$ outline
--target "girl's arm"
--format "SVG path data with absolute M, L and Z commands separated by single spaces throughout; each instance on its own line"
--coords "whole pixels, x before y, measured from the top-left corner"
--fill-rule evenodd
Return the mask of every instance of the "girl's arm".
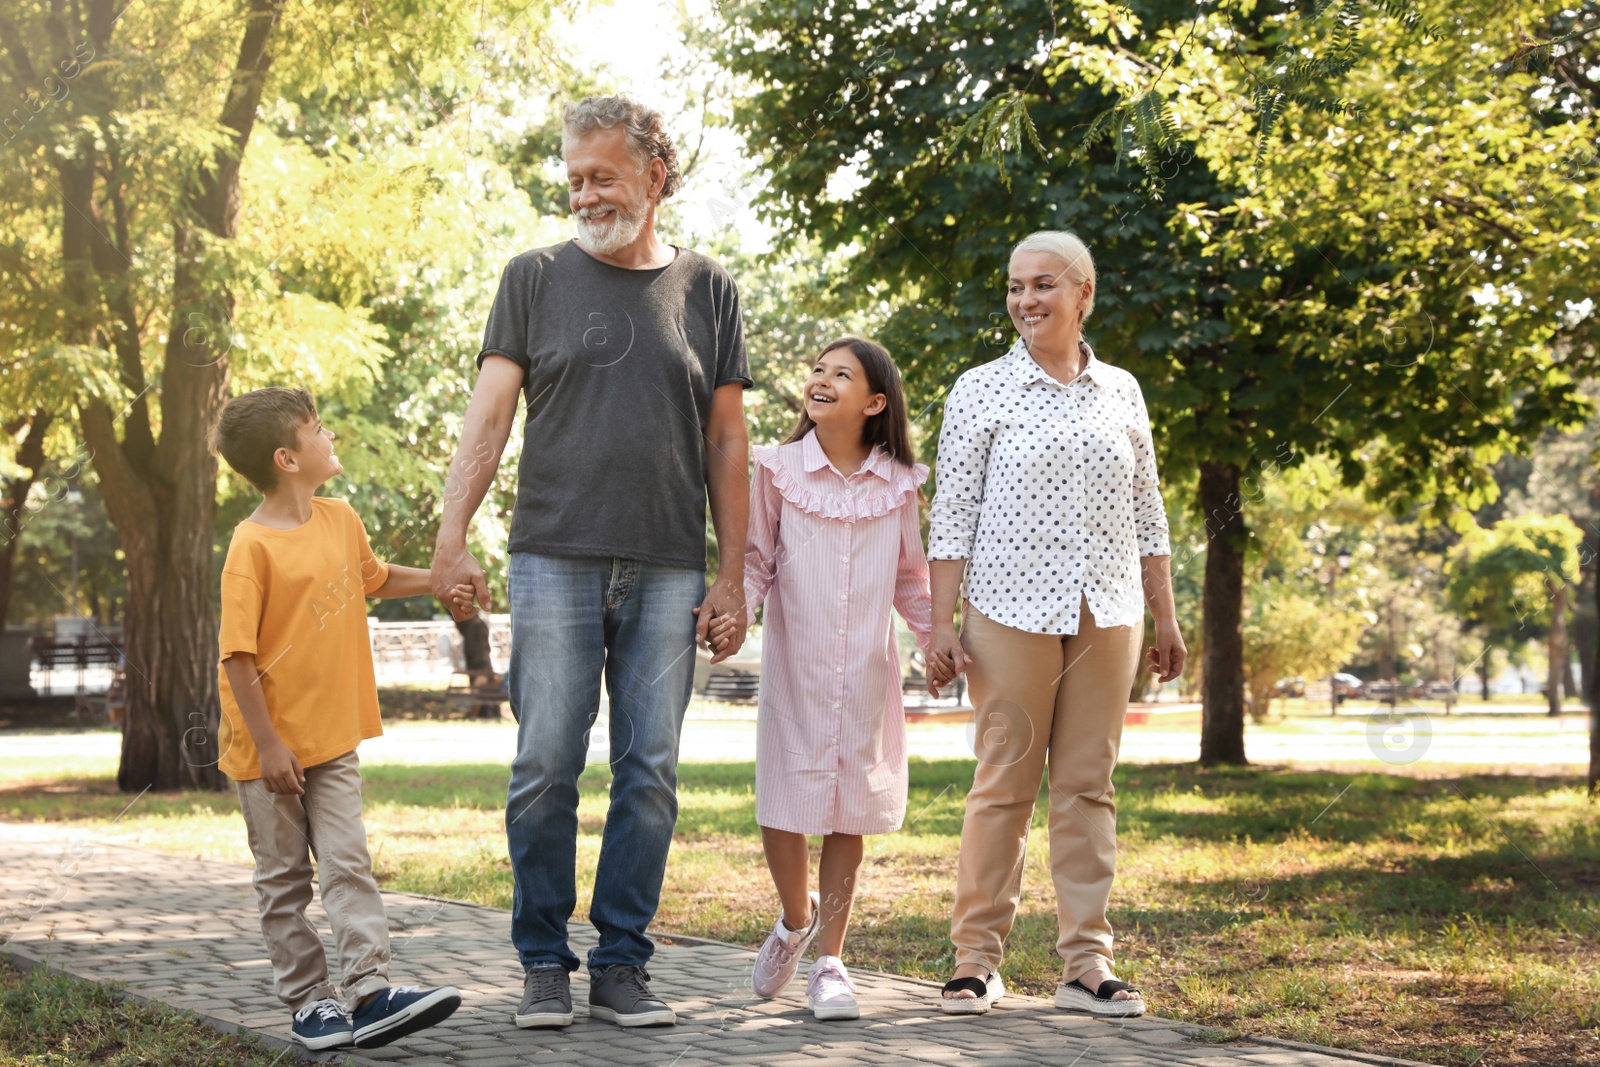
M 751 482 L 748 531 L 744 564 L 744 591 L 749 621 L 753 622 L 755 610 L 763 601 L 775 579 L 780 532 L 781 499 L 773 482 L 771 471 L 759 461 L 754 464 L 754 475 Z
M 933 618 L 929 579 L 929 568 L 921 538 L 917 501 L 914 495 L 899 509 L 900 527 L 900 548 L 893 602 L 895 608 L 916 636 L 918 646 L 925 652 L 929 649 Z

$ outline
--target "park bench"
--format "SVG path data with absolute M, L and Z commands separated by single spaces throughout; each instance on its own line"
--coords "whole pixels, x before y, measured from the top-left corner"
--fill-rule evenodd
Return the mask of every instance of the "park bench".
M 470 705 L 474 714 L 480 717 L 495 718 L 502 714 L 502 705 L 508 701 L 508 693 L 504 686 L 504 676 L 494 673 L 454 671 L 444 694 L 446 701 L 452 704 Z
M 115 665 L 110 685 L 104 693 L 92 693 L 80 692 L 75 695 L 73 716 L 81 724 L 107 724 L 120 727 L 124 721 L 126 710 L 126 693 L 124 665 L 120 662 Z
M 710 700 L 732 703 L 751 703 L 757 699 L 759 691 L 759 673 L 737 669 L 725 669 L 709 675 L 702 695 Z

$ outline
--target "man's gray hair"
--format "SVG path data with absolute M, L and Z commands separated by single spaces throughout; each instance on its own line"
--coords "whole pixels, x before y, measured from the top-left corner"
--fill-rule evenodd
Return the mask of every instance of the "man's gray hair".
M 663 201 L 677 192 L 681 182 L 676 149 L 665 127 L 665 120 L 660 112 L 644 105 L 627 95 L 607 96 L 591 96 L 566 105 L 564 113 L 563 151 L 575 140 L 600 129 L 610 129 L 622 124 L 626 131 L 629 149 L 643 171 L 652 159 L 661 159 L 666 168 L 666 179 L 659 196 Z

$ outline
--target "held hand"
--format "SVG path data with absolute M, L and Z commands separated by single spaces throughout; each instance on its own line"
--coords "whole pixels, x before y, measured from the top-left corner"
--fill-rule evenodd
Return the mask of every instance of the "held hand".
M 965 672 L 971 662 L 951 621 L 933 625 L 927 656 L 930 673 L 941 672 L 949 680 Z
M 710 587 L 701 606 L 694 610 L 697 616 L 696 643 L 707 643 L 713 622 L 720 616 L 727 616 L 733 625 L 722 647 L 713 650 L 712 663 L 721 662 L 738 652 L 744 641 L 748 622 L 742 583 L 736 584 L 720 578 Z
M 727 648 L 737 624 L 733 617 L 729 615 L 718 615 L 713 618 L 709 631 L 709 636 L 707 642 L 708 649 L 714 653 L 720 652 Z
M 940 689 L 954 681 L 954 675 L 949 669 L 948 661 L 942 657 L 930 657 L 927 662 L 927 692 L 936 699 L 941 697 Z
M 304 772 L 296 756 L 287 746 L 281 742 L 260 752 L 260 765 L 262 780 L 271 793 L 283 795 L 303 795 L 305 778 Z
M 491 606 L 488 587 L 483 569 L 462 543 L 458 545 L 441 545 L 436 547 L 430 572 L 430 583 L 433 594 L 443 603 L 454 619 L 458 621 L 470 618 L 476 613 L 473 603 L 474 598 L 486 612 Z M 457 598 L 458 588 L 465 586 L 470 594 L 462 600 Z
M 1158 682 L 1163 684 L 1181 675 L 1186 662 L 1187 650 L 1175 621 L 1164 623 L 1158 621 L 1153 645 L 1148 652 L 1151 668 L 1157 675 Z
M 451 612 L 452 617 L 469 618 L 475 613 L 473 602 L 476 592 L 473 586 L 469 584 L 456 585 L 451 591 L 446 606 Z

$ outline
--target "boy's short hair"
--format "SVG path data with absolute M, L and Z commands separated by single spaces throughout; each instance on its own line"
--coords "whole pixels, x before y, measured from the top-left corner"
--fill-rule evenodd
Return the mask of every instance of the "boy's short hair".
M 263 493 L 271 489 L 278 483 L 274 455 L 279 448 L 297 449 L 299 430 L 302 424 L 317 417 L 314 399 L 306 390 L 282 387 L 266 387 L 233 397 L 225 404 L 212 437 L 213 447 L 232 468 Z

